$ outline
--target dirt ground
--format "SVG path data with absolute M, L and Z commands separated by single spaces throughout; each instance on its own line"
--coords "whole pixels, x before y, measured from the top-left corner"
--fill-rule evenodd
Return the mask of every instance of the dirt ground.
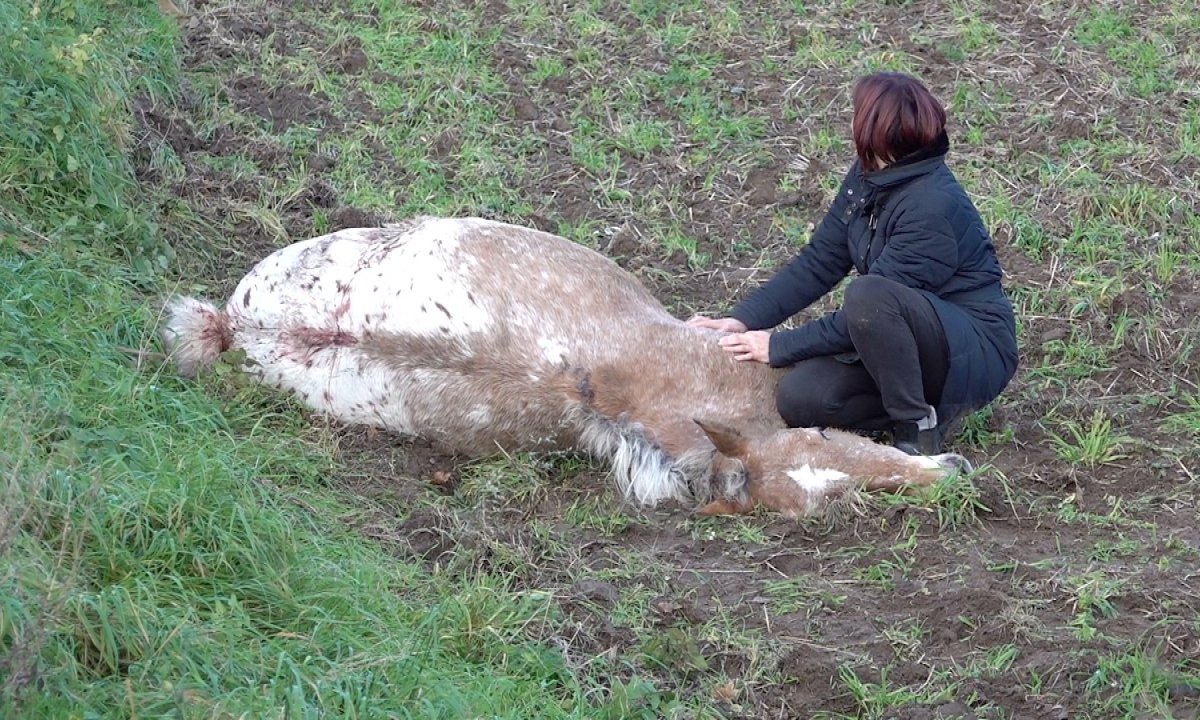
M 994 468 L 980 476 L 977 521 L 943 527 L 930 505 L 866 502 L 821 521 L 798 523 L 762 515 L 740 522 L 696 521 L 685 508 L 622 509 L 626 522 L 572 522 L 572 508 L 612 499 L 603 470 L 557 458 L 532 462 L 528 494 L 476 494 L 486 470 L 441 455 L 424 444 L 349 428 L 338 430 L 345 475 L 330 482 L 364 510 L 346 520 L 399 555 L 441 572 L 489 571 L 510 577 L 517 587 L 554 591 L 565 618 L 542 636 L 579 664 L 596 655 L 617 658 L 683 695 L 706 695 L 728 717 L 807 717 L 816 712 L 866 714 L 838 673 L 849 666 L 861 681 L 913 692 L 913 700 L 892 699 L 887 718 L 998 717 L 1062 719 L 1080 716 L 1111 692 L 1094 684 L 1103 659 L 1136 646 L 1169 668 L 1200 655 L 1198 577 L 1155 559 L 1182 553 L 1194 565 L 1200 539 L 1190 455 L 1166 456 L 1157 449 L 1181 442 L 1158 429 L 1165 407 L 1136 399 L 1164 391 L 1182 367 L 1165 363 L 1200 306 L 1195 274 L 1181 273 L 1163 297 L 1152 298 L 1135 284 L 1091 317 L 1025 317 L 1022 370 L 1002 399 L 955 448 Z M 141 181 L 169 191 L 163 214 L 180 202 L 196 215 L 198 226 L 226 237 L 190 280 L 227 291 L 254 261 L 285 241 L 328 229 L 378 224 L 398 214 L 347 205 L 332 172 L 340 161 L 322 140 L 361 126 L 396 122 L 354 86 L 338 99 L 286 71 L 288 57 L 317 48 L 325 64 L 346 77 L 382 80 L 361 43 L 303 18 L 341 11 L 306 2 L 303 15 L 282 1 L 237 8 L 197 2 L 182 31 L 187 82 L 177 103 L 146 99 L 138 105 L 134 161 Z M 709 261 L 697 268 L 682 251 L 667 252 L 632 218 L 618 216 L 572 163 L 569 141 L 576 97 L 601 80 L 568 73 L 533 85 L 523 38 L 505 33 L 490 63 L 504 84 L 500 121 L 545 140 L 532 169 L 513 179 L 534 212 L 513 220 L 546 229 L 590 219 L 610 229 L 596 245 L 638 276 L 678 315 L 720 309 L 794 252 L 773 229 L 780 208 L 815 222 L 829 197 L 820 180 L 850 157 L 833 153 L 797 165 L 790 138 L 797 121 L 784 111 L 800 84 L 811 107 L 842 103 L 847 73 L 738 77 L 748 66 L 726 65 L 724 82 L 743 89 L 738 102 L 767 115 L 769 159 L 750 168 L 715 169 L 708 179 L 656 156 L 624 158 L 625 188 L 637 195 L 668 187 L 678 194 L 683 226 Z M 1066 25 L 1001 2 L 988 11 L 987 19 L 1021 37 L 1035 66 L 1009 86 L 1018 106 L 1060 96 L 1053 121 L 1038 128 L 1000 122 L 993 141 L 1015 154 L 1049 153 L 1089 131 L 1089 98 L 1067 91 L 1097 82 L 1084 68 L 1049 61 Z M 1102 333 L 1119 311 L 1158 315 L 1161 345 L 1128 343 L 1110 366 L 1049 393 L 1026 375 L 1058 341 L 1083 326 Z M 1135 437 L 1121 460 L 1092 468 L 1067 464 L 1052 450 L 1041 418 L 1062 407 L 1109 409 Z M 919 59 L 921 72 L 932 85 L 951 85 L 960 68 L 931 44 L 905 33 L 903 19 L 944 13 L 933 0 L 879 5 L 873 21 L 894 47 Z M 1012 226 L 993 229 L 1010 287 L 1050 288 L 1055 270 L 1015 247 Z M 609 60 L 612 68 L 645 68 L 663 62 L 660 48 L 631 42 Z M 431 141 L 427 153 L 453 176 L 461 140 L 451 129 Z M 1165 691 L 1175 717 L 1197 717 L 1197 690 L 1183 681 Z M 206 124 L 213 95 L 251 123 Z M 616 4 L 601 3 L 600 16 L 633 32 L 639 21 Z M 299 150 L 280 140 L 297 124 L 320 128 Z M 405 171 L 383 146 L 376 148 L 380 173 L 403 177 Z M 303 187 L 280 202 L 270 189 L 298 172 Z M 500 22 L 515 13 L 501 0 L 472 11 Z M 268 50 L 284 69 L 267 80 L 253 68 Z M 1168 188 L 1196 168 L 1160 175 L 1158 166 L 1139 169 Z M 164 144 L 178 157 L 183 172 L 169 173 L 154 158 Z M 1049 196 L 1038 221 L 1051 232 L 1063 225 Z M 1011 644 L 1016 659 L 984 672 L 980 665 Z M 660 631 L 667 659 L 656 665 L 646 639 Z M 1089 584 L 1112 584 L 1102 605 L 1088 606 Z M 821 31 L 849 37 L 860 30 L 849 20 Z M 751 248 L 727 241 L 746 234 L 765 239 Z M 1143 107 L 1133 100 L 1113 116 L 1136 115 Z M 562 36 L 537 41 L 565 49 L 573 41 Z M 704 658 L 702 672 L 686 665 L 693 654 Z M 251 162 L 253 172 L 236 169 L 232 158 Z M 809 32 L 797 22 L 788 27 L 796 38 Z M 922 692 L 948 688 L 935 702 Z M 964 147 L 961 157 L 994 150 Z M 263 205 L 279 222 L 263 222 Z M 747 45 L 747 58 L 767 52 Z

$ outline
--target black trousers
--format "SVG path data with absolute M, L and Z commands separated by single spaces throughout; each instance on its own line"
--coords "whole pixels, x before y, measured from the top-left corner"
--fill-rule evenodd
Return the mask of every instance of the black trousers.
M 856 351 L 852 353 L 815 357 L 798 363 L 781 379 L 776 397 L 778 411 L 789 427 L 829 427 L 869 431 L 890 430 L 896 422 L 915 422 L 928 416 L 929 407 L 939 404 L 948 369 L 948 346 L 944 329 L 930 301 L 920 293 L 897 282 L 870 274 L 855 279 L 846 288 L 842 310 Z M 938 418 L 944 422 L 952 418 Z

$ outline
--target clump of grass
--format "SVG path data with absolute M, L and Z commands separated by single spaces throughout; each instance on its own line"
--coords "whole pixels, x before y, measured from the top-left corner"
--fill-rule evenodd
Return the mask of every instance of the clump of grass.
M 763 584 L 763 591 L 770 600 L 773 611 L 778 614 L 801 613 L 809 616 L 822 610 L 835 610 L 845 603 L 848 596 L 837 594 L 830 590 L 819 586 L 808 576 L 768 581 Z
M 1099 706 L 1119 717 L 1181 717 L 1174 714 L 1176 701 L 1195 696 L 1200 690 L 1200 679 L 1195 674 L 1192 662 L 1173 663 L 1154 652 L 1141 649 L 1112 654 L 1099 659 L 1096 669 L 1087 681 L 1086 687 L 1088 694 L 1099 700 Z
M 627 508 L 614 498 L 609 497 L 604 499 L 577 500 L 566 510 L 564 517 L 570 524 L 583 529 L 593 529 L 607 536 L 617 536 L 623 533 L 635 522 L 629 514 Z
M 1110 578 L 1101 573 L 1090 573 L 1085 576 L 1070 579 L 1075 586 L 1074 614 L 1070 623 L 1078 640 L 1088 641 L 1097 636 L 1096 618 L 1112 618 L 1118 615 L 1112 600 L 1122 589 L 1122 582 Z
M 893 686 L 889 681 L 887 667 L 881 670 L 878 683 L 864 680 L 849 665 L 844 665 L 839 668 L 839 678 L 852 697 L 859 710 L 856 717 L 874 720 L 887 717 L 890 709 L 910 704 L 929 704 L 945 702 L 952 698 L 958 683 L 948 682 L 948 674 L 943 672 L 932 672 L 928 680 L 921 687 L 915 688 Z M 823 715 L 819 717 L 847 717 L 841 716 Z
M 929 512 L 935 517 L 941 530 L 958 529 L 968 524 L 979 523 L 978 513 L 992 511 L 982 500 L 982 494 L 973 479 L 986 469 L 981 468 L 971 473 L 954 472 L 926 486 L 908 488 L 902 493 L 880 493 L 875 496 L 877 504 L 882 508 L 899 506 Z M 907 522 L 916 522 L 911 517 Z M 915 534 L 911 539 L 915 544 Z
M 1060 423 L 1063 432 L 1049 432 L 1050 442 L 1061 459 L 1072 465 L 1080 465 L 1090 468 L 1115 462 L 1126 457 L 1123 449 L 1132 439 L 1128 436 L 1120 433 L 1113 427 L 1113 420 L 1102 411 L 1096 410 L 1087 424 L 1072 420 L 1065 420 Z
M 166 94 L 173 82 L 175 30 L 157 15 L 141 11 L 113 17 L 96 4 L 81 2 L 34 3 L 6 3 L 0 6 L 0 34 L 5 38 L 0 53 L 0 103 L 0 148 L 0 227 L 38 246 L 62 237 L 74 242 L 99 243 L 108 250 L 120 251 L 144 273 L 165 269 L 173 254 L 157 235 L 155 225 L 142 210 L 126 153 L 131 137 L 127 92 L 135 85 L 144 92 Z M 149 71 L 135 79 L 129 71 L 136 57 L 136 65 Z
M 995 413 L 995 407 L 990 405 L 963 418 L 962 426 L 955 440 L 976 449 L 985 450 L 1001 446 L 1006 443 L 1011 442 L 1013 435 L 1013 428 L 1007 425 L 999 430 L 993 430 L 988 427 Z
M 1162 429 L 1171 432 L 1177 432 L 1189 434 L 1194 437 L 1200 437 L 1200 394 L 1185 394 L 1181 399 L 1183 408 L 1167 417 L 1162 423 Z

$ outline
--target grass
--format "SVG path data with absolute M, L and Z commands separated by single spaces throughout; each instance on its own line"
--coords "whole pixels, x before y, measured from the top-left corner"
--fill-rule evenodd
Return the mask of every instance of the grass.
M 767 581 L 762 587 L 772 602 L 774 612 L 781 614 L 802 612 L 810 614 L 825 609 L 838 609 L 847 601 L 847 595 L 836 595 L 827 589 L 819 590 L 809 587 L 811 581 L 807 578 L 787 578 L 776 581 Z
M 1186 2 L 1137 2 L 1116 7 L 1060 0 L 1017 19 L 979 0 L 953 2 L 599 3 L 348 3 L 332 8 L 258 0 L 238 6 L 181 3 L 182 25 L 150 3 L 60 1 L 0 6 L 0 461 L 0 714 L 5 717 L 260 716 L 433 717 L 892 717 L 958 704 L 985 718 L 1039 717 L 1063 708 L 1074 718 L 1190 717 L 1199 680 L 1193 588 L 1198 413 L 1194 343 L 1197 114 L 1183 80 L 1194 74 L 1196 21 Z M 354 431 L 321 425 L 288 400 L 240 383 L 229 367 L 185 385 L 154 359 L 157 297 L 176 288 L 217 296 L 271 247 L 344 224 L 348 209 L 385 219 L 420 213 L 477 214 L 537 224 L 614 254 L 671 306 L 712 311 L 746 290 L 737 271 L 775 268 L 806 243 L 849 160 L 848 89 L 860 72 L 885 67 L 920 72 L 950 108 L 953 168 L 978 202 L 1001 255 L 1019 316 L 1023 367 L 1000 401 L 968 417 L 953 446 L 981 468 L 916 493 L 844 504 L 825 519 L 793 523 L 762 513 L 727 520 L 624 507 L 596 468 L 576 458 L 515 455 L 457 467 L 453 483 L 432 487 L 381 459 L 404 453 L 387 442 L 341 445 Z M 778 177 L 776 205 L 749 192 L 754 173 Z M 272 91 L 304 98 L 300 107 L 268 106 Z M 362 51 L 361 68 L 343 66 L 346 48 Z
M 1136 651 L 1131 653 L 1102 659 L 1096 670 L 1088 680 L 1087 689 L 1095 695 L 1108 696 L 1103 705 L 1108 711 L 1119 717 L 1133 717 L 1147 714 L 1171 717 L 1173 700 L 1183 696 L 1194 695 L 1200 687 L 1188 670 L 1172 667 L 1170 663 L 1163 663 L 1155 654 L 1144 651 Z
M 147 715 L 286 712 L 387 713 L 425 706 L 433 716 L 455 716 L 467 710 L 524 716 L 525 708 L 554 706 L 583 692 L 553 652 L 528 641 L 529 628 L 555 622 L 546 595 L 510 592 L 502 579 L 479 575 L 468 584 L 431 581 L 420 567 L 394 561 L 328 521 L 346 512 L 320 493 L 321 479 L 332 467 L 326 443 L 301 424 L 294 410 L 248 387 L 230 399 L 232 412 L 222 413 L 205 392 L 165 377 L 146 382 L 118 348 L 121 343 L 146 344 L 138 335 L 152 324 L 145 308 L 125 316 L 134 299 L 125 282 L 87 277 L 44 255 L 4 268 L 4 286 L 39 300 L 5 299 L 4 344 L 15 343 L 12 327 L 28 328 L 24 345 L 32 355 L 19 385 L 9 358 L 4 376 L 3 457 L 17 459 L 6 474 L 2 586 L 6 588 L 0 630 L 9 679 L 4 688 L 5 716 L 48 717 L 81 710 Z M 113 327 L 110 337 L 96 337 L 92 327 Z M 548 674 L 559 673 L 563 682 L 542 685 Z
M 1057 453 L 1065 462 L 1090 469 L 1102 464 L 1112 463 L 1127 457 L 1120 449 L 1129 442 L 1130 438 L 1116 433 L 1113 427 L 1113 421 L 1101 411 L 1095 411 L 1087 425 L 1071 420 L 1064 420 L 1061 425 L 1065 431 L 1062 435 L 1051 431 L 1049 437 Z
M 130 359 L 124 348 L 148 347 L 156 310 L 138 287 L 153 284 L 156 258 L 137 254 L 159 245 L 114 134 L 125 94 L 142 89 L 125 73 L 126 52 L 167 73 L 175 37 L 151 12 L 136 10 L 81 16 L 67 3 L 37 16 L 5 5 L 0 22 L 23 30 L 0 55 L 6 71 L 5 107 L 40 98 L 24 106 L 32 119 L 5 124 L 5 217 L 15 222 L 0 239 L 0 346 L 0 456 L 5 467 L 0 495 L 0 713 L 6 717 L 287 715 L 394 716 L 579 716 L 588 692 L 557 651 L 531 639 L 558 619 L 545 593 L 512 590 L 502 577 L 431 578 L 417 565 L 395 561 L 333 520 L 347 511 L 322 488 L 333 463 L 331 445 L 287 403 L 248 387 L 230 390 L 215 381 L 188 386 Z M 92 23 L 129 32 L 74 34 L 74 27 Z M 111 233 L 128 233 L 129 244 L 115 242 Z M 35 133 L 47 117 L 62 122 Z
M 849 691 L 858 707 L 855 717 L 875 719 L 886 717 L 891 708 L 910 704 L 931 704 L 950 699 L 953 695 L 953 686 L 945 686 L 932 674 L 919 688 L 894 687 L 889 683 L 886 670 L 881 673 L 879 682 L 875 683 L 862 680 L 853 669 L 843 665 L 840 673 L 842 681 Z

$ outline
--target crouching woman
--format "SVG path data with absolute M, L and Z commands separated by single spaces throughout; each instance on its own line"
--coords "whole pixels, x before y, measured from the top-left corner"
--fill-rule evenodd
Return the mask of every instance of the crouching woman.
M 721 346 L 739 359 L 790 368 L 777 387 L 776 405 L 784 421 L 792 427 L 824 427 L 891 432 L 895 446 L 913 454 L 939 454 L 951 424 L 963 414 L 987 405 L 1001 393 L 1016 371 L 1018 356 L 1013 310 L 1002 284 L 1002 271 L 993 245 L 976 207 L 945 162 L 949 148 L 945 110 L 923 84 L 910 76 L 886 71 L 860 79 L 854 90 L 852 132 L 857 155 L 831 207 L 805 247 L 780 271 L 721 318 L 693 317 L 688 324 L 722 331 Z M 793 329 L 768 331 L 830 292 L 853 269 L 858 275 L 845 288 L 842 307 Z

